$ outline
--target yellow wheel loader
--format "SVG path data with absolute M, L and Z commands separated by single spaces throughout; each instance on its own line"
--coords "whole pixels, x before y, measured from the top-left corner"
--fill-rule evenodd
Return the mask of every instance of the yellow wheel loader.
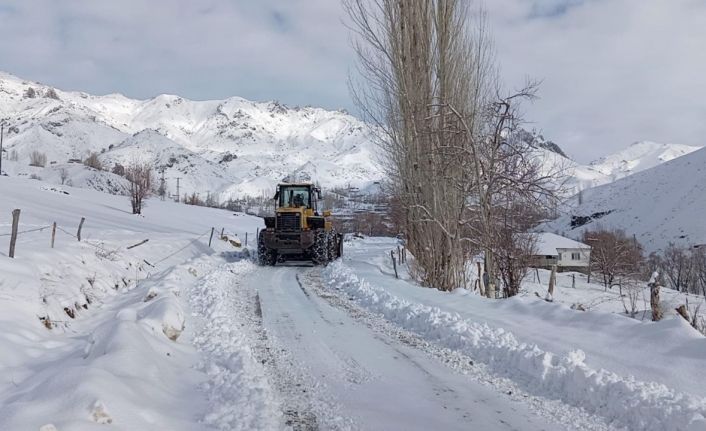
M 278 185 L 274 199 L 276 203 L 275 216 L 264 218 L 266 228 L 260 232 L 258 239 L 258 260 L 261 265 L 271 265 L 288 260 L 310 260 L 316 265 L 325 265 L 342 255 L 342 235 L 336 232 L 332 225 L 331 211 L 319 211 L 318 202 L 321 198 L 321 190 L 310 183 L 283 183 Z

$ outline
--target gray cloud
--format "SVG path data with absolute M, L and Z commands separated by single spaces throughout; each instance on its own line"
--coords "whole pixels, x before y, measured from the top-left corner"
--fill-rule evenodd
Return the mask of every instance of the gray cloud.
M 143 99 L 161 93 L 175 93 L 194 99 L 222 98 L 235 95 L 257 100 L 279 99 L 284 103 L 353 109 L 345 82 L 353 60 L 339 0 L 203 0 L 149 0 L 94 1 L 12 0 L 0 4 L 0 70 L 60 87 L 100 94 L 118 92 Z M 706 59 L 701 52 L 706 35 L 706 4 L 700 0 L 495 0 L 486 2 L 504 77 L 510 86 L 517 86 L 528 76 L 543 80 L 539 101 L 525 108 L 527 120 L 583 162 L 641 139 L 700 145 L 705 144 L 706 128 Z
M 571 7 L 559 9 L 545 6 L 558 1 L 495 0 L 487 3 L 497 42 L 498 55 L 507 81 L 518 85 L 527 75 L 543 80 L 540 92 L 541 99 L 526 109 L 528 119 L 580 160 L 584 161 L 623 147 L 636 140 L 651 140 L 696 145 L 706 145 L 706 79 L 706 58 L 702 54 L 702 44 L 706 37 L 706 2 L 693 0 L 590 0 L 569 2 Z M 544 4 L 546 9 L 561 12 L 547 15 L 536 14 L 538 4 Z

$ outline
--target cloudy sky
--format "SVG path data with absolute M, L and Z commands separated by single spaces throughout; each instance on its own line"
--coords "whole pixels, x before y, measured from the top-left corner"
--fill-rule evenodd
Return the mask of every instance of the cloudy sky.
M 0 0 L 0 70 L 69 90 L 80 90 L 97 94 L 119 92 L 135 98 L 147 98 L 160 93 L 178 94 L 193 99 L 218 99 L 236 95 L 255 100 L 278 100 L 291 105 L 310 105 L 355 111 L 347 90 L 347 77 L 354 60 L 338 0 Z M 525 107 L 527 121 L 583 163 L 641 139 L 706 146 L 706 0 L 487 0 L 487 6 L 504 77 L 508 86 L 519 86 L 527 76 L 542 80 L 539 101 Z

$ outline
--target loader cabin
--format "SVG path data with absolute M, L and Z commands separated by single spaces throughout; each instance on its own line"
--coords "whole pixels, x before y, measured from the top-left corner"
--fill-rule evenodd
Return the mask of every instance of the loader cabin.
M 321 198 L 321 193 L 320 189 L 312 184 L 302 183 L 286 183 L 278 185 L 274 198 L 276 205 L 275 217 L 265 217 L 266 228 L 275 229 L 280 232 L 287 231 L 296 231 L 323 228 L 326 227 L 326 222 L 325 217 L 330 216 L 330 211 L 325 211 L 321 214 L 318 210 L 318 202 Z
M 321 199 L 321 190 L 311 184 L 280 184 L 274 197 L 278 208 L 286 208 L 297 209 L 303 207 L 307 209 L 313 210 L 314 214 L 318 216 L 317 205 L 317 201 Z
M 298 208 L 303 207 L 316 210 L 316 203 L 317 199 L 314 195 L 315 191 L 320 199 L 320 190 L 309 184 L 290 184 L 286 185 L 280 185 L 274 199 L 278 201 L 277 205 L 280 208 Z

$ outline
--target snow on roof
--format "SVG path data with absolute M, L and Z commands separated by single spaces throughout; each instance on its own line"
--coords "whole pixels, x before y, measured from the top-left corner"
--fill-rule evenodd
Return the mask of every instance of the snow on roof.
M 590 249 L 589 245 L 555 234 L 547 232 L 540 233 L 537 233 L 537 244 L 536 242 L 537 255 L 558 255 L 557 249 Z

